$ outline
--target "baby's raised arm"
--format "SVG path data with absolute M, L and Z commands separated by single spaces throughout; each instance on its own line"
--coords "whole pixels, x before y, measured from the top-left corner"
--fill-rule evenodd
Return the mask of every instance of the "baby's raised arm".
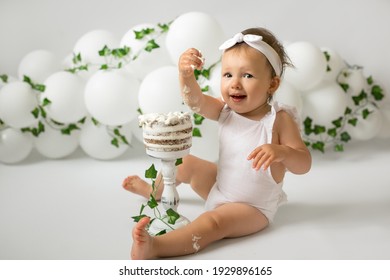
M 179 79 L 183 101 L 189 106 L 191 110 L 207 118 L 214 120 L 218 120 L 221 111 L 224 105 L 222 100 L 203 94 L 194 74 L 194 69 L 201 70 L 203 66 L 204 60 L 201 53 L 197 49 L 191 48 L 184 52 L 180 57 L 178 65 L 179 69 Z

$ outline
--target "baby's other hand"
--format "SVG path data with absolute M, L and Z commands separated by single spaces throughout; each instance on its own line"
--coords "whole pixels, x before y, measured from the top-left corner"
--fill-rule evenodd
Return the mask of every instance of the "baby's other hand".
M 266 144 L 256 148 L 249 154 L 247 158 L 248 160 L 252 160 L 252 166 L 255 170 L 259 170 L 262 166 L 265 171 L 273 162 L 281 162 L 284 158 L 283 154 L 283 150 L 280 145 L 272 144 Z
M 194 69 L 201 70 L 204 64 L 204 59 L 201 52 L 195 48 L 191 48 L 187 50 L 180 56 L 178 66 L 180 75 L 185 78 L 190 77 L 194 74 Z

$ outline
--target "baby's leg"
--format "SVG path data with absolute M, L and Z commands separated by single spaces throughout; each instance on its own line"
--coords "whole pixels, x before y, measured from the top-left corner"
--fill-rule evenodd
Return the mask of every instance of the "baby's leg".
M 216 181 L 217 171 L 217 166 L 216 164 L 199 158 L 192 155 L 187 155 L 183 160 L 183 164 L 179 165 L 178 168 L 176 178 L 177 176 L 177 180 L 183 183 L 189 184 L 196 193 L 205 200 L 206 200 L 209 193 Z
M 183 158 L 183 163 L 178 166 L 176 178 L 176 186 L 183 182 L 183 183 L 190 184 L 196 193 L 204 199 L 206 199 L 211 188 L 214 184 L 216 179 L 217 168 L 216 164 L 210 162 L 191 155 L 189 155 Z M 147 182 L 136 175 L 126 177 L 122 184 L 125 189 L 149 199 L 153 187 Z M 161 173 L 159 173 L 154 184 L 157 186 L 157 192 L 154 197 L 158 200 L 161 199 L 161 196 L 164 186 Z
M 251 206 L 240 203 L 230 203 L 221 206 L 212 211 L 204 213 L 188 225 L 160 236 L 150 238 L 145 229 L 146 224 L 143 218 L 135 227 L 133 231 L 133 237 L 134 241 L 131 256 L 135 259 L 148 259 L 162 257 L 169 257 L 185 255 L 195 253 L 216 241 L 228 237 L 238 237 L 248 235 L 259 231 L 265 228 L 268 224 L 267 218 L 257 209 Z

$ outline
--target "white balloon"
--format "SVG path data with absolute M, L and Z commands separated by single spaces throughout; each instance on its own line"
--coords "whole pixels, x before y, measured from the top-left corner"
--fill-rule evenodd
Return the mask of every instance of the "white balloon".
M 48 158 L 53 159 L 57 159 L 64 158 L 70 155 L 75 152 L 79 145 L 79 140 L 80 130 L 73 130 L 70 135 L 62 134 L 60 129 L 51 128 L 47 123 L 45 126 L 45 130 L 42 134 L 41 132 L 38 137 L 34 137 L 34 145 L 37 151 L 42 155 Z
M 111 142 L 114 136 L 113 131 L 109 132 L 109 127 L 101 124 L 95 124 L 89 119 L 87 119 L 81 131 L 80 138 L 80 145 L 82 149 L 86 154 L 95 159 L 102 160 L 108 160 L 116 158 L 124 154 L 128 150 L 129 146 L 125 144 L 120 144 L 119 147 L 114 146 Z M 121 134 L 125 136 L 130 145 L 132 138 L 132 133 L 131 126 L 127 124 L 123 126 L 120 130 Z
M 351 138 L 355 140 L 359 140 L 363 141 L 373 139 L 378 134 L 382 127 L 382 115 L 380 111 L 374 106 L 369 104 L 364 108 L 358 112 L 358 120 L 356 126 L 347 125 L 347 130 L 351 136 Z M 368 109 L 371 113 L 364 120 L 361 114 L 363 109 Z
M 102 30 L 93 30 L 88 32 L 78 39 L 73 49 L 73 53 L 77 55 L 81 54 L 82 63 L 101 64 L 106 64 L 105 58 L 99 55 L 99 51 L 103 49 L 105 45 L 106 46 L 111 49 L 119 48 L 119 39 L 111 32 L 106 30 Z
M 324 77 L 327 67 L 326 59 L 324 54 L 319 48 L 308 42 L 295 42 L 290 44 L 286 46 L 286 51 L 293 64 L 296 67 L 287 67 L 285 74 L 285 80 L 289 82 L 299 90 L 307 91 L 308 90 L 319 84 Z
M 311 118 L 315 124 L 327 126 L 331 125 L 331 122 L 335 120 L 344 115 L 345 110 L 347 106 L 347 96 L 339 85 L 335 82 L 324 82 L 312 89 L 307 93 L 303 95 L 303 108 L 302 114 L 304 120 L 307 116 Z
M 115 70 L 107 70 L 99 71 L 92 76 L 87 82 L 85 90 L 85 102 L 87 110 L 95 119 L 104 124 L 113 126 L 122 125 L 131 121 L 137 114 L 138 105 L 137 96 L 139 89 L 139 81 L 122 69 L 117 69 Z
M 341 70 L 348 66 L 346 64 L 345 62 L 337 52 L 329 48 L 325 47 L 324 47 L 320 50 L 325 54 L 326 52 L 327 56 L 328 54 L 329 60 L 327 60 L 327 70 L 324 77 L 324 80 L 331 81 L 336 81 L 339 74 Z
M 169 53 L 174 65 L 177 65 L 180 56 L 187 48 L 196 48 L 201 51 L 205 59 L 205 64 L 206 68 L 220 60 L 221 54 L 219 47 L 223 42 L 226 39 L 223 31 L 216 19 L 209 15 L 201 12 L 191 12 L 183 14 L 174 20 L 169 29 L 166 39 L 166 45 Z
M 180 88 L 178 77 L 178 71 L 176 67 L 172 66 L 164 66 L 149 73 L 142 81 L 140 86 L 138 98 L 140 107 L 143 113 L 164 113 L 176 111 L 188 111 L 188 107 L 184 105 L 181 97 Z
M 31 52 L 24 56 L 19 65 L 18 70 L 18 78 L 23 81 L 23 76 L 27 76 L 31 79 L 33 83 L 39 84 L 43 83 L 46 78 L 51 74 L 61 69 L 61 62 L 53 53 L 46 50 L 36 50 Z
M 302 99 L 301 94 L 297 89 L 288 82 L 286 81 L 282 81 L 279 87 L 275 93 L 274 96 L 274 100 L 275 100 L 284 104 L 295 107 L 297 111 L 300 116 L 302 115 L 302 109 L 303 103 Z
M 30 154 L 32 150 L 33 146 L 33 141 L 30 135 L 23 133 L 18 129 L 8 127 L 0 131 L 0 161 L 7 164 L 11 164 L 20 162 L 27 158 Z
M 363 73 L 363 69 L 359 67 L 354 67 L 350 68 L 343 68 L 337 80 L 340 83 L 349 85 L 348 86 L 347 94 L 354 96 L 358 95 L 363 91 L 367 92 L 368 94 L 368 89 L 369 87 L 366 78 Z
M 146 24 L 137 25 L 130 29 L 123 37 L 120 43 L 121 47 L 127 46 L 131 48 L 131 56 L 133 59 L 136 55 L 138 57 L 134 60 L 130 61 L 126 66 L 138 79 L 142 80 L 147 74 L 156 69 L 163 66 L 172 64 L 170 57 L 166 48 L 165 42 L 166 34 L 159 35 L 161 34 L 158 32 L 161 28 L 154 24 Z M 137 39 L 135 35 L 135 31 L 141 31 L 144 29 L 154 29 L 155 31 L 141 39 Z M 158 44 L 160 48 L 156 48 L 149 52 L 145 50 L 146 45 L 150 40 L 154 40 L 156 44 Z
M 65 123 L 73 123 L 78 121 L 87 115 L 87 110 L 85 104 L 84 97 L 85 81 L 80 76 L 67 72 L 63 71 L 61 72 L 57 72 L 48 77 L 45 81 L 45 90 L 41 96 L 41 100 L 48 99 L 51 103 L 45 107 L 47 114 L 53 119 L 58 122 Z
M 199 128 L 200 132 L 202 136 L 200 137 L 193 137 L 192 142 L 192 146 L 190 152 L 193 155 L 206 160 L 213 162 L 217 162 L 219 155 L 219 150 L 218 127 L 218 123 L 208 119 L 204 119 L 201 125 L 197 125 L 193 127 Z
M 0 119 L 8 125 L 15 128 L 22 128 L 34 125 L 37 123 L 37 119 L 33 115 L 31 112 L 37 107 L 38 103 L 36 97 L 37 93 L 33 91 L 30 85 L 24 82 L 16 81 L 7 84 L 0 89 Z

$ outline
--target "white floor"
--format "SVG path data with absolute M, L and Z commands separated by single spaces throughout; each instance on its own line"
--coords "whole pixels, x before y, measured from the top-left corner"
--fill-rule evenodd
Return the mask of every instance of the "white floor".
M 100 161 L 89 158 L 81 150 L 64 160 L 49 160 L 34 152 L 25 162 L 15 165 L 0 164 L 0 259 L 128 259 L 131 242 L 130 234 L 133 223 L 130 217 L 136 215 L 143 200 L 123 190 L 120 182 L 129 174 L 143 174 L 153 161 L 145 155 L 140 143 L 135 148 L 118 159 L 110 161 Z M 373 140 L 347 145 L 345 152 L 337 154 L 330 152 L 325 154 L 313 153 L 313 166 L 311 172 L 302 176 L 288 174 L 285 183 L 285 190 L 289 197 L 289 203 L 281 207 L 272 226 L 260 233 L 247 237 L 220 241 L 195 255 L 179 258 L 187 259 L 390 259 L 390 140 Z M 202 212 L 203 202 L 186 186 L 181 186 L 178 190 L 181 196 L 180 213 L 192 219 Z

